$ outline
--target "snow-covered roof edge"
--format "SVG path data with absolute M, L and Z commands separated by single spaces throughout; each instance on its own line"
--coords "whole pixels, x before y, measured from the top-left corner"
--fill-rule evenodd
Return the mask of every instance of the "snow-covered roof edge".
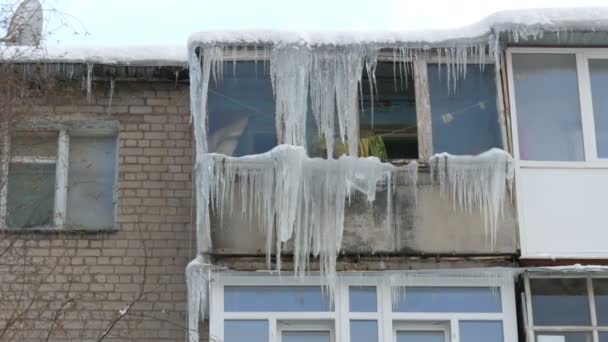
M 189 39 L 188 44 L 190 49 L 195 48 L 200 45 L 227 44 L 289 44 L 312 45 L 339 45 L 370 44 L 390 46 L 409 45 L 421 45 L 428 44 L 432 47 L 445 45 L 447 48 L 458 43 L 477 44 L 486 41 L 491 34 L 509 32 L 521 37 L 537 36 L 545 32 L 580 31 L 608 31 L 608 7 L 586 7 L 584 8 L 558 8 L 511 10 L 496 13 L 474 24 L 458 28 L 420 31 L 289 31 L 267 30 L 241 31 L 204 31 L 192 34 Z
M 82 46 L 54 45 L 56 46 L 36 47 L 14 46 L 4 46 L 0 47 L 0 60 L 22 63 L 44 62 L 47 63 L 88 63 L 110 65 L 149 66 L 187 66 L 187 49 L 185 45 L 117 46 L 87 45 Z

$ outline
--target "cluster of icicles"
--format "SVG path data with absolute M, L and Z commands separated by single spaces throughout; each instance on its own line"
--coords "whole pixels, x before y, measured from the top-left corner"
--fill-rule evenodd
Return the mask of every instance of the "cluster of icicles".
M 221 217 L 226 213 L 233 214 L 236 198 L 240 199 L 241 214 L 252 223 L 256 220 L 266 237 L 266 254 L 269 265 L 271 253 L 275 250 L 277 270 L 281 268 L 281 250 L 286 241 L 293 241 L 294 273 L 302 277 L 309 269 L 311 256 L 318 257 L 321 276 L 331 298 L 336 280 L 336 262 L 341 246 L 347 200 L 357 192 L 373 202 L 379 187 L 387 189 L 387 237 L 391 233 L 394 184 L 410 184 L 415 195 L 419 165 L 415 163 L 399 168 L 373 157 L 358 158 L 358 94 L 361 90 L 361 77 L 365 67 L 374 93 L 374 74 L 379 49 L 360 46 L 333 47 L 287 46 L 274 46 L 270 52 L 271 78 L 276 101 L 277 135 L 285 143 L 266 153 L 241 157 L 231 157 L 207 152 L 206 105 L 210 79 L 221 83 L 227 47 L 206 45 L 197 52 L 191 50 L 190 73 L 190 97 L 196 145 L 197 246 L 200 255 L 211 252 L 210 216 L 212 211 Z M 505 151 L 494 150 L 477 157 L 437 155 L 430 162 L 433 174 L 445 195 L 451 194 L 463 210 L 470 211 L 477 207 L 482 213 L 491 242 L 495 241 L 498 218 L 502 212 L 507 190 L 507 180 L 512 178 L 512 159 Z M 190 341 L 198 340 L 197 319 L 204 308 L 209 278 L 208 264 L 197 258 L 188 266 L 189 304 L 190 330 Z M 309 102 L 321 136 L 325 138 L 328 152 L 327 159 L 309 158 L 306 152 L 306 116 Z M 466 59 L 475 53 L 481 62 L 486 49 L 475 47 L 444 49 L 448 74 L 454 79 L 465 72 Z M 349 147 L 349 155 L 334 159 L 332 145 L 335 131 Z M 412 50 L 400 49 L 401 60 L 408 61 L 416 57 Z M 406 72 L 405 62 L 398 68 Z

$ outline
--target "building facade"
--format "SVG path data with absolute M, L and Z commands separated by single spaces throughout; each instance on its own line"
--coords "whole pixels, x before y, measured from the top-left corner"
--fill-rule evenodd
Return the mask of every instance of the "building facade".
M 33 65 L 51 70 L 55 93 L 26 99 L 21 120 L 7 120 L 3 142 L 1 192 L 0 287 L 0 340 L 31 341 L 50 340 L 284 342 L 310 341 L 485 342 L 608 342 L 606 263 L 601 198 L 605 185 L 604 144 L 608 70 L 608 11 L 597 9 L 503 12 L 470 29 L 428 34 L 407 33 L 307 35 L 281 32 L 201 33 L 191 36 L 187 58 L 101 62 L 48 58 L 18 64 L 26 70 Z

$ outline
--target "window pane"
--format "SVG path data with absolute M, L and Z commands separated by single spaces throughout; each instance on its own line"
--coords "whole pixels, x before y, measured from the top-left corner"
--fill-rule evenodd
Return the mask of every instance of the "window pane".
M 360 117 L 361 138 L 380 137 L 385 147 L 389 159 L 406 158 L 418 158 L 417 122 L 415 96 L 413 73 L 410 64 L 406 64 L 408 72 L 404 72 L 404 65 L 390 62 L 378 62 L 376 70 L 376 81 L 377 91 L 373 95 L 373 120 L 372 116 L 372 98 L 367 73 L 364 72 L 362 84 L 363 102 L 363 107 Z
M 428 71 L 433 138 L 433 148 L 435 153 L 446 152 L 453 154 L 463 154 L 472 155 L 481 153 L 494 147 L 501 147 L 501 136 L 497 109 L 495 71 L 493 65 L 486 65 L 482 71 L 477 65 L 470 65 L 467 69 L 466 77 L 460 77 L 456 82 L 455 89 L 451 79 L 449 87 L 445 65 L 442 69 L 436 64 L 429 64 Z
M 282 342 L 330 342 L 331 338 L 330 337 L 330 331 L 283 331 L 282 336 Z
M 535 326 L 574 325 L 590 325 L 590 312 L 587 291 L 587 284 L 586 279 L 574 278 L 572 279 L 531 279 L 530 284 L 532 295 L 532 301 L 533 321 Z
M 502 321 L 459 321 L 460 339 L 461 342 L 504 342 Z
M 224 342 L 241 342 L 245 341 L 250 342 L 269 342 L 268 332 L 269 330 L 267 320 L 226 320 L 224 323 Z
M 35 157 L 56 158 L 57 154 L 58 138 L 58 132 L 38 131 L 20 131 L 11 138 L 11 150 L 13 156 L 26 157 Z
M 597 154 L 599 158 L 608 158 L 608 59 L 590 59 L 589 63 L 591 86 L 596 138 L 597 146 Z
M 50 163 L 41 164 L 33 163 L 11 163 L 9 166 L 9 171 L 7 201 L 7 225 L 12 228 L 27 228 L 45 226 L 53 225 L 55 186 L 55 177 L 56 163 Z
M 491 288 L 479 287 L 407 287 L 404 292 L 400 294 L 398 302 L 393 307 L 393 311 L 398 312 L 501 312 L 501 303 L 500 292 Z
M 114 198 L 116 167 L 116 136 L 105 136 L 103 137 L 70 137 L 68 181 L 67 215 L 66 224 L 80 228 L 95 229 L 111 228 L 114 224 Z
M 373 320 L 351 320 L 350 325 L 350 342 L 378 342 L 378 330 L 377 321 Z
M 309 312 L 319 312 L 330 311 L 329 299 L 319 286 L 226 286 L 224 289 L 224 307 L 226 312 L 294 312 L 298 311 Z
M 445 342 L 444 332 L 440 331 L 397 331 L 397 337 L 396 341 L 399 342 Z
M 513 55 L 513 66 L 514 82 L 520 155 L 523 160 L 576 161 L 584 160 L 584 154 L 576 63 L 575 54 L 523 54 L 517 53 Z
M 600 332 L 599 335 L 599 342 L 608 342 L 608 332 Z
M 596 308 L 596 312 L 598 325 L 608 326 L 608 279 L 593 279 L 594 296 L 595 300 Z
M 208 137 L 209 151 L 234 156 L 238 156 L 266 152 L 276 146 L 277 142 L 275 123 L 275 105 L 269 71 L 269 66 L 263 63 L 245 62 L 240 62 L 235 65 L 231 63 L 224 63 L 224 80 L 218 83 L 211 79 L 209 85 L 208 101 L 209 119 L 209 132 Z
M 567 333 L 540 333 L 536 335 L 536 342 L 591 342 L 593 341 L 591 333 L 579 332 L 571 332 Z
M 377 303 L 376 288 L 373 286 L 350 286 L 349 289 L 349 306 L 351 312 L 377 312 Z

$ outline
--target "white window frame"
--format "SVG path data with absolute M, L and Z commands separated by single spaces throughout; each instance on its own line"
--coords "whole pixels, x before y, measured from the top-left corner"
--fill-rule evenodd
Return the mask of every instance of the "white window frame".
M 524 274 L 524 278 L 525 316 L 526 333 L 529 342 L 536 342 L 536 333 L 550 333 L 581 332 L 592 332 L 593 342 L 599 342 L 599 332 L 608 332 L 608 326 L 598 326 L 597 321 L 596 309 L 592 279 L 608 279 L 608 275 L 576 274 L 545 274 L 541 273 L 537 274 L 528 272 Z M 587 283 L 587 292 L 589 303 L 591 326 L 535 326 L 533 321 L 532 298 L 530 283 L 530 279 L 568 279 L 585 279 Z
M 41 229 L 54 231 L 55 230 L 64 230 L 72 228 L 66 226 L 65 222 L 67 211 L 68 174 L 69 164 L 69 148 L 70 136 L 115 136 L 116 140 L 115 182 L 113 188 L 114 212 L 113 222 L 117 223 L 117 196 L 119 149 L 119 134 L 118 130 L 110 128 L 73 129 L 64 128 L 48 128 L 48 132 L 57 132 L 57 158 L 41 157 L 29 157 L 11 156 L 11 144 L 9 131 L 7 127 L 3 128 L 4 138 L 0 143 L 0 147 L 5 151 L 1 165 L 0 174 L 0 178 L 4 183 L 0 189 L 0 230 L 23 232 Z M 10 163 L 34 163 L 39 164 L 52 163 L 56 164 L 53 223 L 51 226 L 43 226 L 27 228 L 20 228 L 8 227 L 6 223 L 7 210 L 8 181 L 10 176 L 9 167 Z M 27 127 L 22 130 L 27 131 Z M 116 123 L 112 122 L 111 125 Z
M 555 48 L 533 47 L 509 47 L 507 51 L 507 70 L 509 94 L 509 100 L 512 124 L 513 153 L 518 167 L 527 168 L 564 168 L 568 169 L 587 168 L 608 168 L 608 158 L 598 158 L 597 154 L 594 117 L 592 99 L 589 66 L 588 61 L 593 58 L 608 59 L 608 48 Z M 584 161 L 547 161 L 521 160 L 520 155 L 514 78 L 513 61 L 512 55 L 520 53 L 555 54 L 563 54 L 576 55 L 576 67 L 578 82 L 582 134 L 583 138 Z
M 392 292 L 387 280 L 393 273 L 386 274 L 379 272 L 369 274 L 353 273 L 339 275 L 334 296 L 334 311 L 328 312 L 224 312 L 224 286 L 319 286 L 322 278 L 312 275 L 302 279 L 287 275 L 260 275 L 260 273 L 224 272 L 211 279 L 209 301 L 209 315 L 210 337 L 219 340 L 224 338 L 224 320 L 268 320 L 269 342 L 279 342 L 278 324 L 282 321 L 298 321 L 303 323 L 310 322 L 315 331 L 315 322 L 329 322 L 335 329 L 335 341 L 350 342 L 350 320 L 373 320 L 377 322 L 378 332 L 378 341 L 394 341 L 394 327 L 400 326 L 404 323 L 424 327 L 425 323 L 444 322 L 449 328 L 450 342 L 459 342 L 459 322 L 463 320 L 486 321 L 502 321 L 504 342 L 517 341 L 517 331 L 514 283 L 512 277 L 498 277 L 491 279 L 472 276 L 433 276 L 427 277 L 419 275 L 408 278 L 407 286 L 452 287 L 495 287 L 501 297 L 502 313 L 416 313 L 392 312 Z M 376 286 L 377 304 L 377 312 L 349 312 L 349 293 L 347 289 L 351 286 Z
M 296 332 L 307 331 L 316 332 L 325 331 L 329 332 L 330 336 L 330 342 L 335 342 L 335 331 L 334 324 L 329 321 L 304 321 L 306 320 L 298 321 L 287 320 L 282 320 L 277 322 L 277 341 L 282 342 L 282 336 L 283 332 Z

